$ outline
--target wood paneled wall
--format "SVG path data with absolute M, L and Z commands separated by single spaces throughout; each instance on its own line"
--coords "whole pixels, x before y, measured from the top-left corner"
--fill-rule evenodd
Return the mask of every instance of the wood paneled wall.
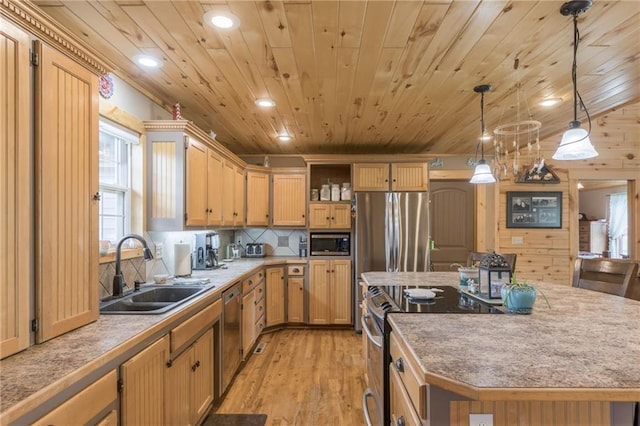
M 640 252 L 640 239 L 637 234 L 640 229 L 640 198 L 638 193 L 640 184 L 640 102 L 606 114 L 593 120 L 591 139 L 600 155 L 596 158 L 577 161 L 554 161 L 552 156 L 561 138 L 559 135 L 541 141 L 542 153 L 548 166 L 552 168 L 561 180 L 560 184 L 517 184 L 511 179 L 504 179 L 499 183 L 494 202 L 497 209 L 495 216 L 495 248 L 498 252 L 518 254 L 516 271 L 519 277 L 531 280 L 543 280 L 570 285 L 573 264 L 578 251 L 578 195 L 577 184 L 579 179 L 623 179 L 628 180 L 631 219 L 630 240 L 630 253 L 632 258 L 637 259 Z M 514 229 L 506 228 L 506 195 L 508 191 L 563 191 L 562 222 L 562 229 Z M 524 244 L 514 244 L 514 237 L 522 237 Z

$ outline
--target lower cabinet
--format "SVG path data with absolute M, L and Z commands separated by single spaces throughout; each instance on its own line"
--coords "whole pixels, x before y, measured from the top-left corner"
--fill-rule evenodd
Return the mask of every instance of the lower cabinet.
M 165 379 L 166 365 L 170 358 L 169 335 L 166 335 L 155 342 L 124 363 L 120 368 L 122 384 L 121 403 L 121 417 L 123 425 L 133 425 L 150 424 L 158 425 L 165 424 L 164 413 L 165 389 Z
M 264 274 L 262 271 L 243 281 L 242 316 L 242 349 L 243 359 L 247 359 L 250 350 L 259 336 L 264 325 L 264 316 L 265 308 L 264 297 L 265 291 Z
M 196 424 L 206 413 L 213 400 L 214 390 L 214 337 L 213 328 L 208 328 L 206 332 L 200 337 L 184 352 L 172 361 L 166 370 L 165 405 L 165 424 L 176 425 L 189 425 Z
M 117 402 L 118 395 L 117 390 L 117 375 L 115 369 L 102 377 L 61 405 L 34 423 L 34 425 L 59 425 L 84 424 L 96 424 L 95 419 L 108 410 L 110 406 L 114 406 Z M 105 426 L 117 424 L 117 412 L 113 409 L 105 414 L 98 420 L 97 424 Z
M 287 278 L 287 323 L 304 323 L 304 277 L 290 277 Z
M 352 296 L 351 260 L 335 259 L 333 260 L 309 260 L 309 324 L 351 324 Z
M 269 327 L 285 323 L 285 290 L 284 267 L 272 267 L 270 268 L 266 268 L 266 327 Z

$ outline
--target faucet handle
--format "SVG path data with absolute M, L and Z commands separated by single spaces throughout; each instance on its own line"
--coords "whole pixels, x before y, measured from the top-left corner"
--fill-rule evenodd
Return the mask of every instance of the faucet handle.
M 135 292 L 140 291 L 140 286 L 145 283 L 136 279 L 134 282 L 134 290 Z

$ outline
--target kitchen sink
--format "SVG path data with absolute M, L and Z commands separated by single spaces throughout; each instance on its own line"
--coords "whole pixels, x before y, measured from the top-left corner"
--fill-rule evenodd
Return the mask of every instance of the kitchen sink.
M 194 286 L 147 286 L 142 288 L 138 291 L 131 292 L 120 298 L 112 298 L 101 302 L 100 312 L 104 314 L 159 314 L 164 313 L 199 295 L 212 287 Z

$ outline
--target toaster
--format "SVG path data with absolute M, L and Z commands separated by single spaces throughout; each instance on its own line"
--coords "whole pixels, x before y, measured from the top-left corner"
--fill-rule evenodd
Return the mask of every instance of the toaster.
M 250 243 L 246 245 L 245 250 L 245 256 L 248 257 L 264 257 L 266 256 L 265 245 L 264 243 Z

